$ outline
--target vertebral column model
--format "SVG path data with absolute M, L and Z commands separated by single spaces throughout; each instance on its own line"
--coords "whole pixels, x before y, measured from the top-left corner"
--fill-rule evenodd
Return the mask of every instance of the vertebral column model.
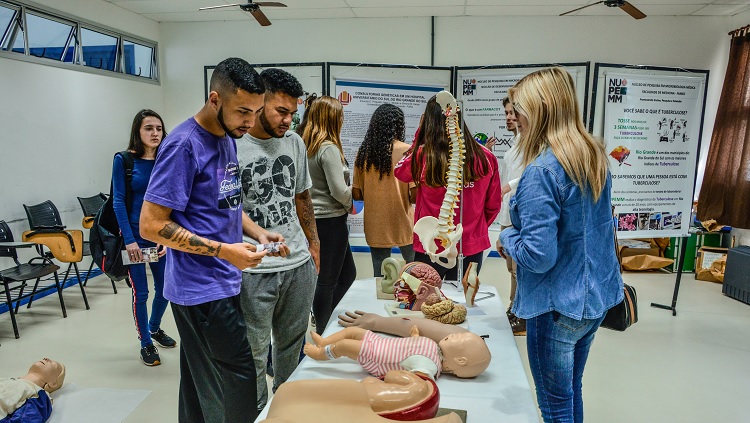
M 462 187 L 462 174 L 465 150 L 463 138 L 458 117 L 458 105 L 452 94 L 446 91 L 442 91 L 436 95 L 437 102 L 441 107 L 446 117 L 446 131 L 450 140 L 450 157 L 446 176 L 447 182 L 446 191 L 438 218 L 431 216 L 424 216 L 415 223 L 414 230 L 427 253 L 433 262 L 450 269 L 455 266 L 458 253 L 457 248 L 463 229 L 461 223 L 454 225 L 455 211 L 458 207 L 459 193 Z M 443 249 L 438 253 L 438 245 Z

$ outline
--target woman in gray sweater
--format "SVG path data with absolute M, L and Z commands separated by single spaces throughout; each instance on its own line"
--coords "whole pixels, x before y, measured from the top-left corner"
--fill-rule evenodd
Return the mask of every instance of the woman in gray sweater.
M 349 177 L 349 170 L 344 158 L 340 135 L 343 119 L 343 107 L 339 101 L 329 96 L 322 96 L 310 105 L 307 125 L 302 136 L 307 149 L 309 171 L 313 184 L 311 194 L 321 246 L 320 269 L 312 308 L 318 334 L 322 334 L 331 316 L 333 310 L 356 278 L 356 269 L 348 240 L 347 216 L 352 207 L 352 194 L 348 183 Z

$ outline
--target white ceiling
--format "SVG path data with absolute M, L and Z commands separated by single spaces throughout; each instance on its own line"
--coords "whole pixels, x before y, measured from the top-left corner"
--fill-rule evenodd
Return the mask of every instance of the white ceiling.
M 296 19 L 346 18 L 452 16 L 554 16 L 596 2 L 592 0 L 281 0 L 288 8 L 265 7 L 261 8 L 270 20 Z M 245 3 L 247 0 L 105 0 L 118 6 L 158 22 L 181 21 L 219 21 L 252 19 L 249 14 L 243 12 L 237 7 L 206 11 L 197 11 L 201 7 L 233 3 Z M 630 2 L 648 16 L 732 16 L 750 9 L 750 0 L 630 0 Z M 627 14 L 618 8 L 606 7 L 603 3 L 586 8 L 573 14 L 580 16 L 619 16 L 631 19 Z

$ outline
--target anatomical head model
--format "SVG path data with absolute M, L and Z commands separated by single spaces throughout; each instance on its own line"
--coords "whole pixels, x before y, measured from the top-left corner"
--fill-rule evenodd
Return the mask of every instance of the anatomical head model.
M 399 303 L 399 308 L 420 311 L 423 304 L 429 295 L 437 293 L 439 296 L 442 285 L 442 279 L 436 270 L 427 264 L 418 262 L 413 262 L 404 266 L 399 279 L 393 284 L 395 300 Z

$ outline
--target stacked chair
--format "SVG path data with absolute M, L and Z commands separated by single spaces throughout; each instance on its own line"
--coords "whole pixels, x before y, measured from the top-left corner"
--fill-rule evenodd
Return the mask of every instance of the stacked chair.
M 79 230 L 66 230 L 61 220 L 58 210 L 54 204 L 49 200 L 36 205 L 24 205 L 29 224 L 30 230 L 23 232 L 22 237 L 23 241 L 37 243 L 37 250 L 41 256 L 49 259 L 53 258 L 63 263 L 69 263 L 63 280 L 67 280 L 71 270 L 75 270 L 79 287 L 87 310 L 90 308 L 88 302 L 82 279 L 80 275 L 77 263 L 81 261 L 83 256 L 83 232 Z M 49 250 L 45 252 L 45 247 Z M 28 305 L 31 306 L 31 300 Z
M 0 280 L 2 284 L 2 290 L 0 294 L 4 295 L 4 302 L 8 307 L 14 331 L 15 338 L 19 338 L 19 332 L 16 317 L 22 299 L 29 298 L 29 307 L 35 295 L 41 292 L 53 289 L 57 290 L 63 317 L 67 317 L 65 305 L 62 293 L 63 286 L 57 272 L 60 268 L 52 262 L 50 258 L 42 256 L 34 257 L 26 263 L 20 263 L 16 249 L 32 246 L 27 243 L 16 243 L 9 227 L 5 221 L 0 221 L 0 257 L 11 258 L 17 265 L 0 271 Z M 54 276 L 55 283 L 50 285 L 40 287 L 40 282 L 44 277 L 47 281 L 50 275 Z M 29 293 L 27 281 L 36 280 Z M 12 306 L 15 301 L 15 308 Z

